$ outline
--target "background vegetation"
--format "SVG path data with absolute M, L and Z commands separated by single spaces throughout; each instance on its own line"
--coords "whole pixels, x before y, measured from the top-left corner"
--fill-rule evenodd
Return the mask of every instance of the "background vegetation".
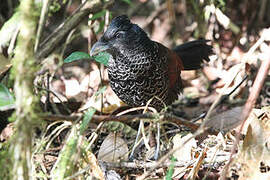
M 173 179 L 223 179 L 227 178 L 242 179 L 268 179 L 270 162 L 269 155 L 270 83 L 269 69 L 270 63 L 270 17 L 268 13 L 270 9 L 270 2 L 266 0 L 155 0 L 90 0 L 86 1 L 70 0 L 2 0 L 0 8 L 0 165 L 0 179 L 88 179 L 94 177 L 100 179 L 160 178 Z M 181 76 L 185 87 L 179 100 L 160 113 L 155 112 L 139 113 L 132 109 L 127 111 L 125 106 L 111 90 L 106 69 L 106 55 L 91 58 L 88 54 L 93 44 L 97 41 L 106 29 L 112 18 L 123 14 L 129 15 L 131 21 L 142 27 L 152 39 L 161 43 L 170 48 L 182 43 L 203 37 L 211 41 L 215 53 L 208 64 L 198 71 L 182 71 Z M 128 158 L 131 152 L 139 126 L 142 127 L 140 141 L 133 152 L 133 161 Z M 159 158 L 156 162 L 152 160 L 156 145 L 160 145 Z M 159 136 L 157 129 L 161 132 Z

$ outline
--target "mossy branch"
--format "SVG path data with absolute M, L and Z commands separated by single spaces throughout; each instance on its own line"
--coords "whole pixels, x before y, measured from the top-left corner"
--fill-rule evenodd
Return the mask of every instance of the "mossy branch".
M 37 17 L 35 16 L 35 12 L 37 9 L 35 5 L 34 0 L 22 0 L 18 9 L 21 15 L 21 26 L 15 50 L 15 55 L 12 61 L 13 67 L 12 75 L 15 79 L 14 89 L 16 97 L 16 101 L 15 124 L 16 133 L 13 137 L 12 145 L 13 163 L 13 170 L 12 175 L 13 179 L 33 179 L 32 169 L 31 164 L 31 153 L 32 141 L 33 125 L 37 119 L 36 109 L 37 105 L 37 99 L 33 93 L 33 82 L 35 75 L 36 70 L 34 55 L 34 43 L 36 31 L 37 21 Z

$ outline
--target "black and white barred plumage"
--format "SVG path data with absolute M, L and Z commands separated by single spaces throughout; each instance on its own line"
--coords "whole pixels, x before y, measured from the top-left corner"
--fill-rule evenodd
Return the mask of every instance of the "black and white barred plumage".
M 181 89 L 181 81 L 180 72 L 186 67 L 192 69 L 188 59 L 190 56 L 190 62 L 194 64 L 194 69 L 198 69 L 203 59 L 208 60 L 208 55 L 212 53 L 212 47 L 206 44 L 204 40 L 199 40 L 188 43 L 187 48 L 184 44 L 178 47 L 173 52 L 161 44 L 151 40 L 143 30 L 138 25 L 131 23 L 127 16 L 123 15 L 113 19 L 107 30 L 101 38 L 92 48 L 91 55 L 97 54 L 98 52 L 105 51 L 111 54 L 108 64 L 108 71 L 110 83 L 113 90 L 123 102 L 131 106 L 144 106 L 151 98 L 152 100 L 150 105 L 154 107 L 158 110 L 162 109 L 164 104 L 171 104 L 176 98 Z M 181 60 L 181 54 L 184 55 L 185 61 Z M 196 50 L 197 54 L 191 52 Z M 186 52 L 180 52 L 184 50 Z

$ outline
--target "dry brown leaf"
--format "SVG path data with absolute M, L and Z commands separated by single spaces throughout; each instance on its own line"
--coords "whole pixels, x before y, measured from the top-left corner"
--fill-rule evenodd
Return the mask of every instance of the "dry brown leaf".
M 218 78 L 222 72 L 218 69 L 213 67 L 208 66 L 204 66 L 206 67 L 203 67 L 203 71 L 207 78 L 211 81 L 212 81 Z
M 66 79 L 64 79 L 65 89 L 66 90 L 65 95 L 69 98 L 73 97 L 80 93 L 81 92 L 80 85 L 77 79 L 73 78 L 72 78 L 68 80 Z
M 109 162 L 118 162 L 119 160 L 123 160 L 127 161 L 128 159 L 128 147 L 125 141 L 121 138 L 115 133 L 110 133 L 104 140 L 102 144 L 101 145 L 98 155 L 98 159 L 102 161 Z
M 242 49 L 237 46 L 235 46 L 232 51 L 230 55 L 228 56 L 227 61 L 231 62 L 232 64 L 232 62 L 236 63 L 240 63 L 244 55 L 244 53 Z
M 241 149 L 239 154 L 236 160 L 235 159 L 235 163 L 240 164 L 241 168 L 238 170 L 239 178 L 240 179 L 269 179 L 270 177 L 270 173 L 268 172 L 261 172 L 261 163 L 262 163 L 268 166 L 270 165 L 270 153 L 269 149 L 264 145 L 268 142 L 269 133 L 267 125 L 262 121 L 257 118 L 254 114 L 255 113 L 251 113 L 251 116 L 248 118 L 251 119 L 250 123 L 247 129 L 246 135 Z
M 193 138 L 185 144 L 185 146 L 175 152 L 173 155 L 178 161 L 182 161 L 187 162 L 192 160 L 194 156 L 194 154 L 193 149 L 197 147 L 197 144 L 195 139 Z M 193 135 L 190 133 L 183 137 L 182 138 L 180 134 L 175 135 L 173 139 L 173 149 L 178 148 L 188 139 Z M 185 173 L 185 171 L 186 167 L 176 167 L 175 169 L 174 167 L 174 172 L 173 177 L 179 179 L 177 178 L 181 178 Z
M 0 135 L 0 142 L 7 140 L 14 134 L 14 130 L 13 126 L 14 128 L 14 123 L 9 123 L 2 131 Z
M 211 104 L 217 99 L 218 95 L 217 93 L 211 93 L 210 95 L 203 97 L 200 98 L 199 101 L 200 104 L 206 104 L 204 105 Z
M 174 153 L 174 157 L 177 158 L 178 161 L 189 161 L 193 159 L 193 155 L 192 150 L 197 147 L 196 141 L 194 138 L 192 139 L 186 143 L 184 147 L 178 150 Z M 190 133 L 183 137 L 182 138 L 180 134 L 175 135 L 173 138 L 173 148 L 179 148 L 179 146 L 183 144 L 186 140 L 190 138 L 193 135 Z
M 191 80 L 196 78 L 196 71 L 194 70 L 191 70 L 187 71 L 181 71 L 181 79 L 184 80 Z
M 185 97 L 193 98 L 197 98 L 200 97 L 200 93 L 198 89 L 199 88 L 193 87 L 187 87 L 183 89 L 183 93 Z
M 216 130 L 228 131 L 231 130 L 236 127 L 241 123 L 240 114 L 242 113 L 243 107 L 244 106 L 239 106 L 241 107 L 236 107 L 224 112 L 217 114 L 212 115 L 209 120 L 210 121 L 207 121 L 205 126 L 208 127 L 212 128 Z

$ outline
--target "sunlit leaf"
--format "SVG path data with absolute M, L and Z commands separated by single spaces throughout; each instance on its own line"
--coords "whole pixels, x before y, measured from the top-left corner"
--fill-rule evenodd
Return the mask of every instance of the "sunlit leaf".
M 110 59 L 110 54 L 109 54 L 105 52 L 100 52 L 98 55 L 93 57 L 95 60 L 96 61 L 105 65 L 109 64 L 108 63 L 109 57 Z
M 76 51 L 78 52 L 74 52 L 68 56 L 68 57 L 64 59 L 64 63 L 69 63 L 77 60 L 86 59 L 90 59 L 91 57 L 88 53 L 82 52 Z
M 93 59 L 98 62 L 103 64 L 106 65 L 108 64 L 108 61 L 110 57 L 110 54 L 109 54 L 105 52 L 101 52 L 97 55 L 92 57 L 87 53 L 83 52 L 76 51 L 78 52 L 74 52 L 68 56 L 68 57 L 64 59 L 64 63 L 69 63 L 77 60 L 88 59 Z
M 0 111 L 8 110 L 9 109 L 13 109 L 15 106 L 15 101 L 13 96 L 9 91 L 7 88 L 7 87 L 0 83 Z

